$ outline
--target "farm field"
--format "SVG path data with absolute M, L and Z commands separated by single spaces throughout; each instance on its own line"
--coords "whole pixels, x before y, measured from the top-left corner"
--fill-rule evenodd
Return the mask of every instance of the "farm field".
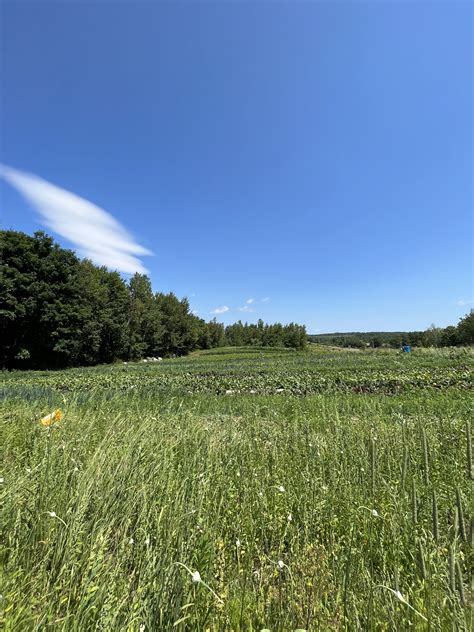
M 391 350 L 348 351 L 313 345 L 305 353 L 282 349 L 222 348 L 157 363 L 135 363 L 59 371 L 2 373 L 0 434 L 1 457 L 0 626 L 6 630 L 230 631 L 353 630 L 471 630 L 472 622 L 473 465 L 471 436 L 473 352 L 467 349 L 417 350 L 407 356 Z M 39 419 L 56 410 L 62 411 L 50 426 L 40 425 Z

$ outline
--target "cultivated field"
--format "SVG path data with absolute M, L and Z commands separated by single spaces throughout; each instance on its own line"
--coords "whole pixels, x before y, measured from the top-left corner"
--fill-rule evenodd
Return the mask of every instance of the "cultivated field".
M 473 475 L 470 415 L 473 356 L 469 350 L 415 351 L 410 356 L 391 351 L 346 351 L 314 346 L 308 351 L 241 349 L 219 349 L 161 363 L 120 365 L 58 372 L 19 372 L 2 375 L 1 461 L 0 626 L 7 630 L 201 631 L 242 630 L 471 630 L 473 509 L 472 500 Z M 64 416 L 47 427 L 39 423 L 40 418 L 60 408 Z

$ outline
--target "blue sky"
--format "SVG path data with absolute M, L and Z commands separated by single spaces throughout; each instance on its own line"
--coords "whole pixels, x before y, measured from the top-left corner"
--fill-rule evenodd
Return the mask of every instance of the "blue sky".
M 138 246 L 133 256 L 149 270 L 155 290 L 187 295 L 200 316 L 209 319 L 216 308 L 229 307 L 217 317 L 227 324 L 239 318 L 305 322 L 309 331 L 402 330 L 454 323 L 470 309 L 472 299 L 473 107 L 472 5 L 468 2 L 169 2 L 4 2 L 2 9 L 2 162 L 16 170 L 32 173 L 105 209 L 126 229 Z M 33 233 L 45 220 L 11 184 L 1 183 L 2 227 Z M 62 245 L 71 247 L 71 239 L 52 233 Z

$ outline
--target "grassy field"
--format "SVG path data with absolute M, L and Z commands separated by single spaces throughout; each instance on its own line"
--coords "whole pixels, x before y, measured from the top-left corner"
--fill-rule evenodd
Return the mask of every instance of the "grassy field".
M 416 351 L 409 356 L 386 350 L 342 351 L 318 346 L 303 353 L 286 350 L 220 349 L 154 364 L 128 364 L 55 372 L 17 372 L 2 375 L 1 461 L 0 626 L 9 631 L 30 630 L 210 631 L 221 630 L 471 630 L 472 597 L 473 477 L 470 416 L 473 355 L 469 350 Z M 59 408 L 64 418 L 47 428 L 38 419 Z

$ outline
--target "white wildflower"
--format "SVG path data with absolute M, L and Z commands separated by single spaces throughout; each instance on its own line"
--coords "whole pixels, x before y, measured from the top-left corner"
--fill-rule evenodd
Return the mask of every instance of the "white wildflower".
M 284 562 L 281 560 L 279 560 L 277 564 L 280 569 L 283 569 L 285 566 Z
M 395 590 L 397 591 L 394 591 L 395 596 L 401 601 L 405 603 L 407 602 L 399 590 Z
M 289 513 L 287 518 L 288 522 L 291 522 L 292 520 L 292 515 L 293 514 Z
M 45 513 L 50 517 L 59 521 L 65 526 L 67 526 L 64 520 L 57 515 L 55 511 L 47 511 L 43 513 Z
M 380 516 L 376 509 L 373 509 L 365 506 L 361 506 L 357 508 L 360 509 L 364 509 L 370 512 L 373 517 L 379 518 Z
M 223 601 L 211 587 L 203 581 L 199 572 L 200 571 L 193 571 L 187 566 L 181 562 L 176 562 L 174 563 L 184 568 L 191 576 L 192 582 L 204 586 L 208 590 L 215 596 L 217 600 L 223 603 Z
M 279 485 L 281 486 L 278 486 L 278 490 L 280 493 L 284 493 L 285 491 L 285 489 L 283 485 Z
M 412 606 L 410 605 L 406 599 L 398 589 L 396 590 L 393 589 L 388 586 L 382 585 L 378 585 L 377 588 L 382 588 L 391 592 L 398 600 L 409 608 L 419 616 L 426 621 L 428 621 L 428 619 L 421 613 Z
M 151 538 L 147 537 L 144 542 L 146 546 L 149 546 L 150 544 L 150 539 Z
M 0 477 L 0 484 L 3 484 L 4 482 L 4 478 L 2 477 Z
M 132 537 L 130 537 L 129 542 L 128 541 L 129 545 L 133 545 L 134 543 L 134 538 Z
M 236 547 L 239 548 L 240 548 L 241 544 L 240 540 L 238 538 L 235 543 Z

